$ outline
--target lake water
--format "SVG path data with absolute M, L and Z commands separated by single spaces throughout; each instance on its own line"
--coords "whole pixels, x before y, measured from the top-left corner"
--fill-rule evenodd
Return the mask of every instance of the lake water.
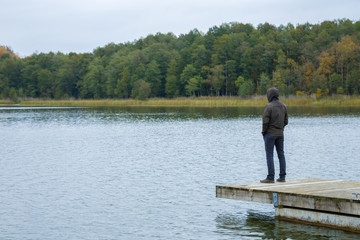
M 215 198 L 215 185 L 263 180 L 267 173 L 261 127 L 262 108 L 146 108 L 142 107 L 126 108 L 9 108 L 1 107 L 0 112 L 0 239 L 359 239 L 360 235 L 344 231 L 289 222 L 274 219 L 274 210 L 272 205 Z M 288 178 L 311 177 L 360 181 L 360 108 L 289 108 L 289 123 L 285 131 L 285 149 Z M 277 173 L 279 164 L 275 160 Z

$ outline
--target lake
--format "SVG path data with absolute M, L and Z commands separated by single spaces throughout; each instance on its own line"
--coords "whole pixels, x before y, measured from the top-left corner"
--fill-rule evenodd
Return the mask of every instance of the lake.
M 284 221 L 274 219 L 274 210 L 272 205 L 215 198 L 215 185 L 255 181 L 265 178 L 267 172 L 263 140 L 261 133 L 261 117 L 263 108 L 177 108 L 165 107 L 85 108 L 0 107 L 0 114 L 0 239 L 360 239 L 360 234 Z M 294 107 L 289 109 L 289 124 L 285 130 L 285 150 L 288 178 L 298 178 L 309 177 L 360 181 L 360 108 L 326 108 Z M 275 158 L 276 174 L 280 172 Z

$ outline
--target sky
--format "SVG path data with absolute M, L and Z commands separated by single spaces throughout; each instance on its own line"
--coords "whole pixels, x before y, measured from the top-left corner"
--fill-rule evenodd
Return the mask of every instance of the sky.
M 294 26 L 308 22 L 314 24 L 327 20 L 335 20 L 345 18 L 355 21 L 360 21 L 360 0 L 223 0 L 0 0 L 0 45 L 8 46 L 16 53 L 22 57 L 37 53 L 59 52 L 66 53 L 72 52 L 81 53 L 92 52 L 95 48 L 104 46 L 109 43 L 121 43 L 132 42 L 151 34 L 172 32 L 176 35 L 185 34 L 195 28 L 204 33 L 211 27 L 231 22 L 250 23 L 256 28 L 258 24 L 267 22 L 277 26 L 292 23 Z

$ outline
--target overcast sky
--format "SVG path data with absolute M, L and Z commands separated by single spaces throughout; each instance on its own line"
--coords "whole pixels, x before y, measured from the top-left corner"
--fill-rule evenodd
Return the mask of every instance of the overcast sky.
M 26 56 L 36 52 L 55 52 L 60 51 L 64 53 L 75 52 L 79 53 L 92 52 L 96 47 L 103 46 L 111 42 L 120 43 L 131 42 L 149 34 L 164 33 L 172 32 L 177 35 L 186 33 L 195 28 L 205 33 L 211 27 L 231 22 L 250 23 L 255 27 L 260 23 L 268 22 L 277 26 L 289 23 L 296 25 L 308 22 L 315 24 L 320 23 L 325 20 L 334 20 L 344 18 L 356 21 L 360 21 L 360 0 L 225 0 L 0 0 L 0 45 L 8 45 L 21 56 Z

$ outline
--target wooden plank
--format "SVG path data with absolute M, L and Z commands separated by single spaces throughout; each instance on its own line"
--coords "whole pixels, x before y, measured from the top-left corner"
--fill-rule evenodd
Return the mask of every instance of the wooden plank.
M 275 214 L 276 218 L 286 220 L 306 223 L 316 225 L 335 228 L 340 229 L 357 232 L 360 232 L 360 217 L 358 217 L 343 215 L 327 213 L 320 212 L 308 210 L 300 209 L 288 208 L 284 207 L 282 208 L 276 208 Z
M 216 186 L 216 197 L 225 198 L 249 201 L 253 201 L 263 203 L 273 203 L 273 193 L 278 193 L 278 205 L 283 206 L 321 211 L 360 216 L 360 200 L 352 200 L 356 197 L 352 193 L 360 193 L 360 182 L 355 182 L 339 180 L 334 180 L 310 178 L 303 178 L 301 179 L 291 179 L 284 183 L 264 184 L 257 182 Z

